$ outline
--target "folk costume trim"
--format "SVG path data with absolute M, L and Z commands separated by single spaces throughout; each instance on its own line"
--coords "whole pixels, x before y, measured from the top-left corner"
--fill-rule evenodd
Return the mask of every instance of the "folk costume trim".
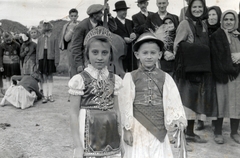
M 137 70 L 131 73 L 133 81 L 136 86 L 135 88 L 136 92 L 133 109 L 133 116 L 151 133 L 161 142 L 164 142 L 164 139 L 167 133 L 167 131 L 164 124 L 164 117 L 163 96 L 163 87 L 165 80 L 165 73 L 159 69 L 153 68 L 153 70 L 149 71 L 144 68 L 145 67 L 141 67 Z

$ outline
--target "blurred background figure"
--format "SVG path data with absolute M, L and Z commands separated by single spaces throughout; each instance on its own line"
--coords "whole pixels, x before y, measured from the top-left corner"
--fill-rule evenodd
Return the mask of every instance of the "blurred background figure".
M 117 15 L 115 18 L 115 19 L 117 26 L 117 30 L 114 31 L 114 33 L 122 37 L 124 40 L 127 46 L 127 49 L 126 56 L 123 60 L 123 67 L 125 71 L 125 72 L 129 72 L 133 70 L 137 69 L 137 60 L 133 53 L 132 46 L 133 43 L 136 38 L 136 35 L 133 30 L 134 25 L 132 20 L 130 20 L 126 18 L 127 14 L 127 9 L 130 9 L 127 6 L 125 1 L 119 1 L 115 3 L 115 9 L 112 11 L 115 11 Z
M 4 42 L 0 45 L 0 54 L 2 54 L 3 60 L 4 75 L 6 78 L 6 84 L 5 82 L 6 90 L 10 85 L 10 80 L 13 75 L 19 75 L 21 74 L 20 69 L 20 45 L 16 42 L 15 42 L 11 33 L 9 32 L 4 32 L 3 34 L 3 38 Z
M 39 99 L 41 99 L 42 95 L 39 91 L 38 83 L 40 80 L 41 79 L 39 70 L 35 72 L 28 76 L 12 76 L 12 80 L 16 83 L 18 84 L 14 85 L 11 85 L 7 90 L 0 104 L 2 106 L 6 106 L 4 105 L 10 104 L 16 107 L 17 108 L 25 109 L 29 107 L 33 106 L 34 102 L 38 100 Z
M 70 79 L 73 75 L 77 74 L 77 69 L 75 65 L 71 51 L 71 41 L 74 31 L 75 27 L 80 23 L 77 21 L 78 17 L 78 11 L 74 8 L 69 11 L 69 15 L 70 21 L 64 25 L 62 31 L 60 39 L 60 41 L 59 45 L 61 50 L 65 50 L 67 51 L 68 61 L 69 73 Z
M 36 61 L 38 66 L 38 70 L 41 72 L 43 79 L 42 84 L 43 94 L 44 96 L 42 100 L 42 103 L 47 103 L 48 101 L 52 102 L 56 101 L 53 98 L 52 89 L 53 91 L 53 75 L 56 71 L 56 67 L 58 66 L 60 58 L 60 54 L 58 38 L 54 35 L 52 33 L 53 26 L 50 22 L 46 21 L 43 21 L 42 28 L 42 35 L 39 37 L 37 45 Z
M 31 40 L 31 37 L 29 33 L 24 33 L 26 34 L 20 34 L 21 37 L 23 41 L 23 43 L 21 47 L 20 54 L 21 58 L 25 59 L 23 60 L 23 64 L 22 71 L 21 73 L 24 75 L 29 75 L 33 73 L 33 72 L 37 70 L 36 59 L 36 50 L 37 44 Z

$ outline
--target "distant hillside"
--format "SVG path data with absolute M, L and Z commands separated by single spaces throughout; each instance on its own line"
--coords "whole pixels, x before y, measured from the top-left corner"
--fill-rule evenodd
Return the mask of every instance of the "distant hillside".
M 5 31 L 17 32 L 18 33 L 25 32 L 27 31 L 27 27 L 18 22 L 13 21 L 5 19 L 4 19 L 0 20 L 0 21 L 2 24 L 2 29 Z
M 61 34 L 61 30 L 62 32 L 63 26 L 69 21 L 63 20 L 57 20 L 53 21 L 49 21 L 53 24 L 53 34 L 58 36 L 58 38 Z
M 2 28 L 4 31 L 8 31 L 20 33 L 27 32 L 28 30 L 28 28 L 20 23 L 18 22 L 13 21 L 5 19 L 4 19 L 0 20 L 0 21 L 2 24 Z M 56 21 L 51 21 L 51 23 L 52 23 L 54 27 L 53 30 L 53 34 L 58 35 L 60 35 L 64 24 L 65 24 L 69 21 L 63 20 L 54 20 Z
M 3 19 L 4 20 L 0 20 L 0 21 L 2 24 L 2 28 L 4 31 L 8 31 L 20 33 L 27 32 L 28 30 L 28 28 L 21 24 L 20 23 L 9 20 Z M 67 51 L 60 51 L 60 61 L 59 65 L 57 69 L 57 73 L 58 75 L 62 75 L 67 76 L 68 74 L 68 64 L 67 55 Z M 68 21 L 64 20 L 54 20 L 50 22 L 53 24 L 53 34 L 57 36 L 60 41 L 60 37 L 63 27 Z

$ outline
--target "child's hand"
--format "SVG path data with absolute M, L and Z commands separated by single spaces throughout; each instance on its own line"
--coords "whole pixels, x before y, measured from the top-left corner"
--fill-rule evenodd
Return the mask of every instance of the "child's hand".
M 4 70 L 4 68 L 2 67 L 0 67 L 0 72 L 3 72 Z
M 125 143 L 130 146 L 134 145 L 133 144 L 133 139 L 132 132 L 130 130 L 126 130 L 124 127 L 124 138 L 123 138 Z
M 79 147 L 74 149 L 74 153 L 73 158 L 83 158 L 83 152 L 84 154 L 83 148 Z

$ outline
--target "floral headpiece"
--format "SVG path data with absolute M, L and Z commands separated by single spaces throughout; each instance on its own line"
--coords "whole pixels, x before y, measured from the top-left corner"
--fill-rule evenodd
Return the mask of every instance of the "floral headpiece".
M 88 43 L 90 39 L 95 38 L 104 38 L 110 41 L 111 43 L 112 39 L 112 34 L 107 28 L 100 26 L 97 27 L 89 31 L 84 40 L 84 46 Z

